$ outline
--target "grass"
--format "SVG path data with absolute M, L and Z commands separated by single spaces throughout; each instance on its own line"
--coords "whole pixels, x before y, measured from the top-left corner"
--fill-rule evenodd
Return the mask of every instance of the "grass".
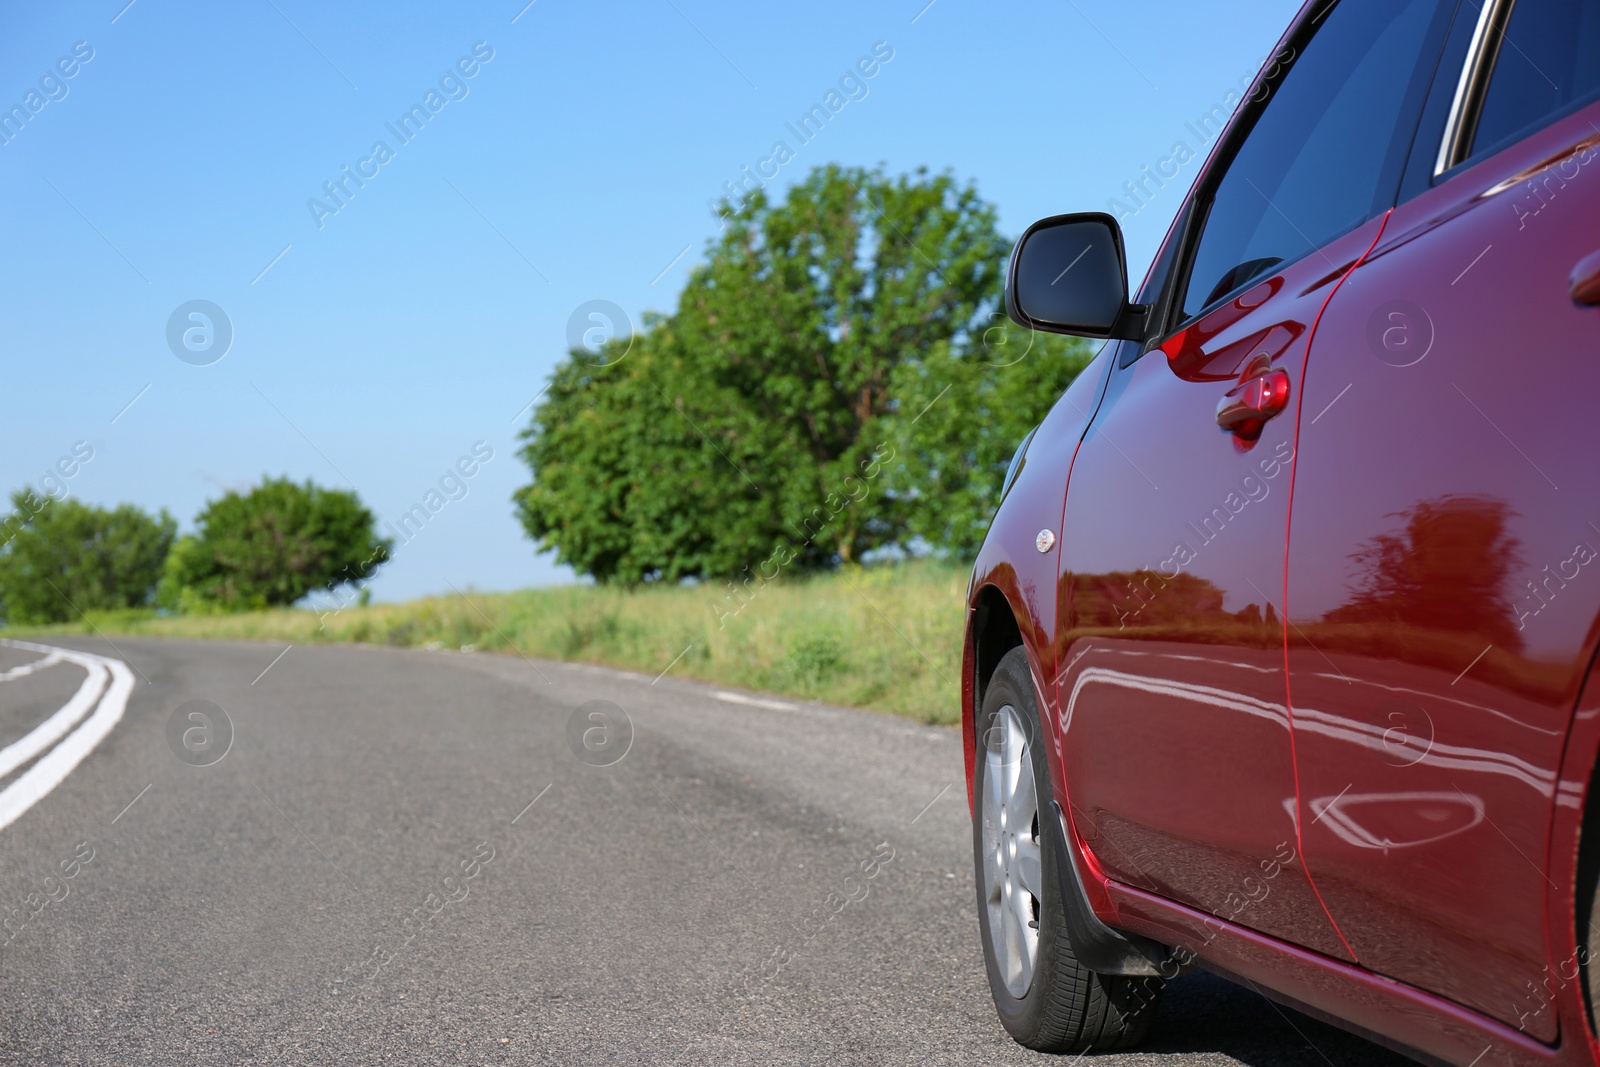
M 846 570 L 754 588 L 736 615 L 739 603 L 718 586 L 625 589 L 580 585 L 497 594 L 449 595 L 390 605 L 352 606 L 321 616 L 312 610 L 286 609 L 231 615 L 158 616 L 138 611 L 95 613 L 75 624 L 0 630 L 5 635 L 100 632 L 108 635 L 255 640 L 302 644 L 363 643 L 456 651 L 495 652 L 606 665 L 657 675 L 661 673 L 907 715 L 931 724 L 959 721 L 959 683 L 966 570 L 940 561 L 921 560 Z

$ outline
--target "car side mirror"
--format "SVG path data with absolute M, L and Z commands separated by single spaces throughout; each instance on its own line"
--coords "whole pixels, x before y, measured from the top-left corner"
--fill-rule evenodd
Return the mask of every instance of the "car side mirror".
M 1005 292 L 1007 313 L 1015 322 L 1035 330 L 1097 338 L 1143 339 L 1148 306 L 1129 304 L 1125 252 L 1119 224 L 1111 215 L 1097 211 L 1054 216 L 1034 223 L 1019 239 L 1010 261 Z

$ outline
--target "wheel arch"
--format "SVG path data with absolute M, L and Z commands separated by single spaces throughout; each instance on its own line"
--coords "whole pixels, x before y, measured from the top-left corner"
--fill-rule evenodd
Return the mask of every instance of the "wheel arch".
M 1097 916 L 1076 859 L 1078 852 L 1060 801 L 1054 797 L 1055 745 L 1042 737 L 1037 739 L 1047 766 L 1048 788 L 1053 799 L 1039 811 L 1041 832 L 1051 838 L 1050 854 L 1055 858 L 1068 945 L 1080 964 L 1101 975 L 1170 977 L 1182 968 L 1165 947 L 1142 936 L 1113 929 Z M 1018 648 L 1024 649 L 1030 682 L 1041 719 L 1049 719 L 1049 705 L 1040 683 L 1040 665 L 1037 653 L 1026 638 L 1011 603 L 999 587 L 988 585 L 979 590 L 972 603 L 972 617 L 968 632 L 969 690 L 962 715 L 968 756 L 967 777 L 971 804 L 977 746 L 976 722 L 996 670 L 1004 658 Z M 1045 721 L 1039 727 L 1048 734 L 1050 728 Z
M 1600 960 L 1588 958 L 1587 926 L 1600 920 L 1596 897 L 1600 894 L 1600 676 L 1595 669 L 1600 656 L 1592 657 L 1576 703 L 1554 796 L 1547 865 L 1549 888 L 1545 990 L 1529 991 L 1534 1003 L 1554 1005 L 1563 1031 L 1582 1034 L 1592 1052 L 1600 1059 L 1595 1007 L 1600 1006 Z
M 990 585 L 982 589 L 973 607 L 974 685 L 972 711 L 981 706 L 988 684 L 1002 658 L 1012 649 L 1025 644 L 1016 616 L 1004 594 L 996 586 Z
M 1020 613 L 1002 583 L 1015 584 L 1015 576 L 1009 566 L 1003 566 L 975 587 L 969 601 L 962 685 L 962 732 L 969 812 L 975 811 L 973 789 L 977 745 L 976 718 L 998 664 L 1013 648 L 1025 648 L 1037 691 L 1040 665 L 1036 648 L 1031 647 L 1024 621 L 1029 617 Z

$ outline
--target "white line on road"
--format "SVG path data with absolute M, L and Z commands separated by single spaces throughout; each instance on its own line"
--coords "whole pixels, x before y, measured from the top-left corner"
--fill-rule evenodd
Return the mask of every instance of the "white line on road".
M 799 706 L 791 703 L 747 696 L 742 694 L 725 691 L 714 691 L 712 695 L 719 699 L 732 703 L 778 710 L 793 711 L 800 710 Z
M 61 657 L 53 653 L 0 673 L 0 682 L 9 681 L 55 665 L 61 661 Z
M 61 708 L 23 737 L 0 750 L 0 778 L 7 776 L 54 745 L 82 720 L 95 705 L 103 693 L 108 675 L 106 668 L 100 663 L 73 661 L 75 665 L 85 667 L 87 676 L 74 696 Z
M 134 685 L 133 675 L 124 661 L 75 651 L 4 639 L 0 644 L 59 656 L 63 660 L 110 673 L 111 683 L 92 714 L 69 735 L 0 793 L 0 829 L 8 826 L 62 782 L 111 731 L 123 716 Z M 40 730 L 57 719 L 53 715 Z

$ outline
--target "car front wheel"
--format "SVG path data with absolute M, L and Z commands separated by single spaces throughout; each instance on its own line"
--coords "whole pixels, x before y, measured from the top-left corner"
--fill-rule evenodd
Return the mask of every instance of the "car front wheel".
M 1051 817 L 1053 796 L 1037 706 L 1025 651 L 1018 646 L 1001 660 L 987 689 L 978 723 L 974 790 L 977 801 L 973 836 L 980 928 L 990 987 L 1002 1024 L 1016 1041 L 1035 1050 L 1058 1053 L 1131 1047 L 1144 1039 L 1153 1022 L 1161 989 L 1161 979 L 1099 974 L 1080 965 L 1068 939 L 1055 847 L 1059 836 L 1043 831 L 1043 820 Z

